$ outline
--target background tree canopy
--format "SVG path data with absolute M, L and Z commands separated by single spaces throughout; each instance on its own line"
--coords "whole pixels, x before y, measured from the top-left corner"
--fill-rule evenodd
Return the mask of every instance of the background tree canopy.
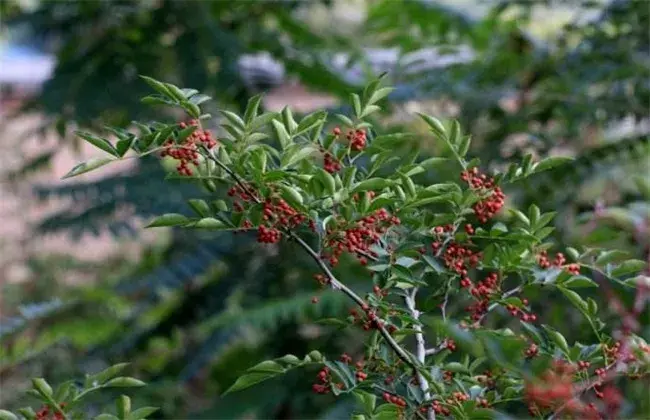
M 124 172 L 75 182 L 35 184 L 29 174 L 42 172 L 58 150 L 79 147 L 73 129 L 113 131 L 153 115 L 137 101 L 150 90 L 137 76 L 142 74 L 206 92 L 215 98 L 215 106 L 242 111 L 250 94 L 284 86 L 291 80 L 330 97 L 337 112 L 350 112 L 339 100 L 383 71 L 397 89 L 388 96 L 389 111 L 378 122 L 388 130 L 406 127 L 421 134 L 420 141 L 404 145 L 437 156 L 448 152 L 438 150 L 420 122 L 404 117 L 406 110 L 423 110 L 445 117 L 456 117 L 473 136 L 472 153 L 502 170 L 507 161 L 558 155 L 575 156 L 574 165 L 538 174 L 507 192 L 518 205 L 539 204 L 543 211 L 558 211 L 553 239 L 562 246 L 617 247 L 644 261 L 650 258 L 650 196 L 648 104 L 650 100 L 650 9 L 645 1 L 591 1 L 558 10 L 554 2 L 498 2 L 484 3 L 380 0 L 370 2 L 230 1 L 201 2 L 163 1 L 39 1 L 33 9 L 12 1 L 0 3 L 4 23 L 18 36 L 57 56 L 55 70 L 39 92 L 6 120 L 35 113 L 45 117 L 45 124 L 34 129 L 57 133 L 57 144 L 4 174 L 7 183 L 31 183 L 34 203 L 56 197 L 73 200 L 34 227 L 34 238 L 53 232 L 66 232 L 73 238 L 103 232 L 141 244 L 142 253 L 135 263 L 119 255 L 95 264 L 76 257 L 29 255 L 24 258 L 34 276 L 27 285 L 2 284 L 4 305 L 0 327 L 2 406 L 12 406 L 29 376 L 63 377 L 128 359 L 151 386 L 137 397 L 143 405 L 161 405 L 160 418 L 340 418 L 350 411 L 352 401 L 331 402 L 310 393 L 309 379 L 297 373 L 238 394 L 218 397 L 245 369 L 261 359 L 308 352 L 316 346 L 333 354 L 363 352 L 362 342 L 323 319 L 345 314 L 349 308 L 343 296 L 325 292 L 316 306 L 309 301 L 314 292 L 312 261 L 296 259 L 294 246 L 260 247 L 250 235 L 218 235 L 174 230 L 152 242 L 142 240 L 139 221 L 158 213 L 187 213 L 186 199 L 204 194 L 196 185 L 178 180 L 163 182 L 165 170 L 154 156 Z M 650 410 L 643 386 L 626 388 L 626 398 L 642 403 L 639 414 Z M 566 319 L 560 324 L 578 342 L 584 332 L 582 320 Z M 356 265 L 342 261 L 349 283 L 361 285 L 365 277 Z M 548 302 L 542 310 L 557 319 L 564 319 L 562 303 Z M 77 286 L 65 280 L 73 272 L 85 274 L 89 281 Z M 452 176 L 443 169 L 429 174 L 438 183 Z M 596 291 L 589 295 L 605 308 L 607 299 Z M 545 25 L 559 17 L 564 25 Z M 641 335 L 650 335 L 647 321 Z

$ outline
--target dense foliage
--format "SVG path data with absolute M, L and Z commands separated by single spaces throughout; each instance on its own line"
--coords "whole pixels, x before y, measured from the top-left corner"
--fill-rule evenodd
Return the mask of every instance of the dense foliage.
M 624 308 L 634 306 L 633 289 L 616 283 L 610 292 L 592 269 L 610 270 L 615 267 L 593 265 L 597 247 L 624 249 L 633 257 L 647 260 L 650 188 L 647 175 L 648 133 L 620 128 L 620 119 L 631 115 L 636 122 L 647 115 L 648 11 L 643 2 L 618 1 L 602 5 L 595 21 L 566 26 L 549 42 L 541 42 L 521 30 L 530 8 L 505 4 L 478 21 L 430 2 L 409 2 L 407 6 L 388 0 L 373 3 L 352 44 L 326 33 L 318 33 L 277 2 L 212 2 L 193 9 L 192 2 L 123 2 L 118 9 L 109 3 L 50 3 L 16 18 L 39 31 L 56 31 L 59 64 L 49 84 L 29 109 L 44 111 L 66 141 L 77 124 L 94 133 L 103 122 L 122 127 L 132 118 L 174 120 L 179 113 L 139 106 L 137 99 L 147 88 L 137 77 L 137 72 L 195 87 L 216 97 L 219 108 L 229 107 L 243 116 L 248 92 L 242 76 L 231 66 L 211 67 L 210 58 L 216 48 L 221 62 L 230 64 L 245 51 L 268 50 L 303 82 L 339 95 L 349 92 L 349 79 L 322 63 L 334 52 L 348 51 L 356 64 L 368 61 L 356 44 L 398 46 L 403 54 L 433 45 L 472 47 L 476 60 L 441 68 L 393 66 L 389 75 L 396 87 L 382 106 L 398 115 L 415 98 L 424 113 L 432 99 L 450 101 L 461 113 L 435 111 L 436 115 L 455 116 L 473 137 L 469 153 L 481 157 L 483 169 L 508 170 L 504 164 L 533 152 L 532 163 L 551 153 L 577 156 L 572 163 L 502 185 L 506 206 L 560 213 L 546 227 L 557 228 L 546 237 L 575 264 L 566 246 L 586 251 L 582 273 L 602 286 L 577 290 L 604 309 L 621 299 Z M 344 352 L 358 360 L 366 351 L 356 328 L 337 329 L 349 308 L 345 295 L 328 290 L 312 305 L 314 264 L 291 245 L 257 247 L 254 235 L 175 229 L 168 243 L 152 248 L 135 268 L 112 260 L 97 268 L 60 260 L 34 261 L 34 271 L 45 274 L 26 295 L 20 308 L 19 316 L 2 322 L 2 373 L 10 377 L 32 368 L 35 376 L 65 378 L 90 371 L 106 361 L 133 360 L 135 368 L 150 381 L 143 404 L 160 406 L 163 417 L 233 418 L 247 414 L 280 417 L 346 417 L 352 400 L 343 394 L 334 406 L 328 398 L 314 398 L 301 370 L 289 372 L 287 377 L 217 399 L 188 396 L 212 396 L 231 385 L 239 374 L 258 361 L 291 353 L 303 356 L 318 347 L 329 360 Z M 165 173 L 154 154 L 142 158 L 136 170 L 106 179 L 37 188 L 38 197 L 75 197 L 75 204 L 42 221 L 39 232 L 65 231 L 77 235 L 109 229 L 114 235 L 137 234 L 126 206 L 145 219 L 164 213 L 178 213 L 188 218 L 198 217 L 184 204 L 191 198 L 211 203 L 216 196 L 182 175 L 163 180 Z M 389 146 L 408 163 L 415 162 L 414 150 L 437 157 L 454 157 L 443 141 L 432 142 L 427 122 L 409 117 L 395 125 L 385 114 L 372 114 L 375 130 L 355 141 L 371 149 L 354 162 L 365 169 L 377 134 L 418 133 Z M 565 314 L 565 301 L 545 288 L 527 287 L 528 313 L 555 327 L 573 343 L 591 343 L 596 336 L 584 317 Z M 415 177 L 416 185 L 454 184 L 464 192 L 469 186 L 459 178 L 460 166 L 440 161 Z M 352 289 L 370 293 L 367 269 L 350 258 L 342 257 L 336 271 Z M 85 288 L 51 285 L 72 270 L 97 273 L 103 284 Z M 625 380 L 619 383 L 631 405 L 623 408 L 645 413 L 643 387 Z M 229 119 L 217 115 L 201 124 L 220 140 L 231 135 L 217 126 Z M 513 319 L 510 323 L 498 313 L 485 319 L 490 328 L 527 328 Z M 13 175 L 18 180 L 54 155 L 51 149 Z M 535 230 L 501 212 L 495 216 L 512 233 L 512 228 Z M 622 315 L 599 311 L 608 333 L 615 331 Z M 438 338 L 437 322 L 422 317 L 434 343 Z M 99 135 L 114 143 L 124 133 L 116 127 Z M 333 155 L 323 169 L 345 168 Z M 464 308 L 462 301 L 450 300 L 450 315 Z M 123 86 L 118 95 L 105 95 L 105 86 Z M 423 303 L 422 311 L 435 314 L 435 300 Z M 157 15 L 169 25 L 156 26 L 146 16 Z M 647 323 L 640 317 L 639 334 L 647 337 Z M 351 117 L 353 106 L 335 110 Z M 183 381 L 190 393 L 181 392 L 176 381 Z M 552 251 L 548 262 L 552 280 L 554 256 Z M 519 409 L 504 402 L 507 413 Z M 400 217 L 402 229 L 411 225 Z M 550 344 L 540 359 L 555 348 Z M 464 351 L 462 338 L 454 341 Z M 459 355 L 456 350 L 443 365 Z M 68 84 L 72 73 L 78 83 Z M 503 104 L 514 99 L 514 108 Z
M 205 230 L 256 231 L 257 243 L 275 244 L 287 239 L 313 259 L 318 270 L 314 277 L 317 283 L 347 296 L 356 306 L 345 319 L 333 319 L 328 323 L 356 331 L 357 340 L 364 342 L 365 351 L 356 362 L 345 352 L 338 361 L 313 350 L 303 360 L 291 354 L 257 364 L 236 380 L 227 392 L 239 391 L 296 368 L 315 364 L 322 367 L 312 388 L 316 394 L 355 395 L 360 403 L 354 418 L 478 417 L 493 416 L 496 410 L 519 414 L 518 402 L 525 404 L 531 416 L 618 417 L 623 409 L 622 382 L 646 377 L 650 372 L 650 347 L 638 334 L 638 318 L 645 309 L 650 289 L 645 276 L 630 276 L 645 268 L 644 261 L 627 259 L 617 251 L 567 249 L 571 262 L 560 251 L 551 258 L 548 251 L 554 244 L 544 241 L 553 229 L 547 226 L 554 216 L 531 205 L 526 214 L 512 207 L 509 223 L 492 221 L 506 203 L 501 184 L 514 182 L 564 163 L 567 158 L 553 157 L 534 163 L 530 155 L 505 173 L 489 176 L 478 170 L 479 160 L 466 161 L 471 139 L 455 120 L 446 125 L 431 116 L 420 115 L 434 134 L 452 153 L 453 158 L 434 157 L 422 160 L 417 152 L 402 156 L 395 153 L 415 137 L 409 133 L 378 134 L 370 121 L 391 89 L 372 81 L 361 95 L 352 94 L 353 118 L 336 115 L 341 125 L 328 130 L 327 113 L 318 111 L 296 122 L 289 107 L 278 113 L 258 113 L 261 96 L 251 98 L 243 116 L 224 110 L 229 136 L 216 139 L 201 124 L 211 116 L 201 113 L 200 105 L 210 99 L 196 91 L 144 78 L 158 93 L 141 99 L 145 104 L 178 106 L 193 119 L 182 123 L 136 123 L 140 133 L 114 130 L 119 139 L 114 145 L 107 139 L 80 131 L 80 136 L 110 156 L 77 164 L 65 177 L 77 176 L 124 158 L 131 150 L 141 157 L 157 153 L 172 160 L 170 178 L 179 177 L 199 183 L 213 194 L 214 200 L 190 199 L 193 217 L 172 213 L 156 216 L 149 227 L 173 226 Z M 590 341 L 570 343 L 546 315 L 533 310 L 539 303 L 526 297 L 533 291 L 566 300 L 591 328 Z M 578 291 L 595 286 L 636 294 L 634 305 L 629 311 L 616 299 L 620 322 L 606 324 L 595 300 L 582 297 Z M 354 257 L 371 279 L 359 290 L 353 290 L 336 271 L 341 258 Z M 444 166 L 458 167 L 461 182 L 419 184 L 417 176 Z M 643 401 L 629 401 L 628 413 L 640 413 Z M 310 302 L 320 304 L 317 295 Z

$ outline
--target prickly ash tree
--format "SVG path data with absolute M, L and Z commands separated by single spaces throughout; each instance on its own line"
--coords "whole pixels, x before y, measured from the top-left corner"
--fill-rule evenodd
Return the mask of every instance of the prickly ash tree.
M 336 115 L 332 124 L 325 112 L 315 112 L 296 122 L 290 110 L 259 114 L 260 96 L 251 99 L 243 116 L 223 110 L 221 126 L 227 134 L 217 139 L 203 124 L 212 117 L 201 114 L 200 105 L 210 98 L 195 91 L 144 78 L 157 93 L 142 99 L 144 103 L 182 108 L 189 116 L 189 122 L 136 124 L 139 134 L 111 127 L 117 143 L 88 133 L 78 134 L 111 156 L 77 165 L 67 176 L 75 176 L 130 155 L 160 154 L 173 168 L 169 176 L 202 184 L 215 198 L 209 202 L 198 199 L 189 201 L 196 217 L 173 214 L 160 215 L 149 225 L 255 233 L 260 243 L 294 242 L 315 264 L 315 283 L 342 292 L 355 306 L 343 322 L 350 328 L 358 328 L 367 345 L 366 354 L 356 362 L 347 354 L 331 359 L 315 351 L 301 359 L 292 355 L 259 363 L 240 377 L 228 392 L 237 391 L 298 367 L 314 364 L 320 366 L 312 391 L 321 394 L 353 394 L 360 404 L 354 418 L 481 418 L 502 411 L 518 410 L 517 404 L 525 404 L 533 417 L 572 415 L 583 419 L 617 416 L 621 397 L 614 385 L 625 378 L 648 375 L 649 347 L 636 333 L 635 319 L 643 310 L 648 297 L 647 276 L 630 276 L 644 268 L 643 261 L 621 260 L 621 253 L 590 250 L 550 254 L 551 244 L 543 242 L 551 232 L 552 213 L 543 214 L 533 205 L 525 213 L 512 208 L 505 212 L 507 198 L 502 187 L 567 161 L 563 158 L 549 158 L 534 164 L 529 156 L 502 174 L 488 175 L 479 169 L 479 160 L 466 160 L 471 138 L 463 134 L 457 121 L 446 124 L 430 116 L 420 115 L 435 138 L 447 147 L 450 158 L 419 159 L 416 153 L 398 154 L 416 137 L 408 133 L 379 134 L 370 122 L 390 88 L 380 87 L 380 79 L 369 84 L 361 95 L 351 95 L 353 117 Z M 532 311 L 539 303 L 527 301 L 526 291 L 542 288 L 569 303 L 593 330 L 593 344 L 569 343 L 558 330 L 543 323 L 544 314 Z M 580 288 L 611 284 L 637 294 L 636 304 L 619 325 L 608 327 L 599 318 L 597 303 L 576 293 Z M 368 273 L 367 288 L 354 291 L 336 271 L 341 258 L 357 260 Z M 424 186 L 419 179 L 433 171 L 444 173 L 443 169 L 455 173 L 454 180 Z M 509 328 L 487 327 L 507 324 Z

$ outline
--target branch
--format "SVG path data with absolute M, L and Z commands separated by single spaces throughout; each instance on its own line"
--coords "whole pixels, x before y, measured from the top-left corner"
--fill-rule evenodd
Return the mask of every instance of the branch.
M 338 280 L 316 252 L 301 238 L 292 231 L 288 231 L 287 234 L 299 244 L 315 261 L 327 277 L 333 289 L 340 290 L 353 300 L 360 307 L 368 306 L 366 302 L 352 290 Z M 417 372 L 419 368 L 409 355 L 393 338 L 383 325 L 376 323 L 376 326 L 382 336 L 402 361 L 412 368 Z
M 426 349 L 425 341 L 421 326 L 418 323 L 413 324 L 413 329 L 417 332 L 415 333 L 416 343 L 416 356 L 420 364 L 425 365 Z M 414 287 L 410 295 L 405 295 L 405 302 L 409 310 L 411 315 L 416 321 L 419 320 L 420 312 L 416 309 L 415 300 L 418 291 L 418 287 Z M 419 371 L 417 375 L 420 388 L 422 390 L 425 400 L 431 400 L 431 395 L 429 391 L 429 383 Z M 428 416 L 427 415 L 428 420 L 435 420 L 435 414 L 432 408 L 430 407 L 427 412 Z
M 434 355 L 445 349 L 447 346 L 447 340 L 445 340 L 437 346 L 432 348 L 426 349 L 425 351 L 425 355 L 430 356 L 430 355 Z

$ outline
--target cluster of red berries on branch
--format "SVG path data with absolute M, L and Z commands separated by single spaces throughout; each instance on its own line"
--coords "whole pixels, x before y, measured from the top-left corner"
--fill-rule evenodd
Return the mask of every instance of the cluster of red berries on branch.
M 478 192 L 481 199 L 473 205 L 473 209 L 476 216 L 481 223 L 485 223 L 495 215 L 503 206 L 505 202 L 505 195 L 500 187 L 496 186 L 493 178 L 479 172 L 478 168 L 475 167 L 461 173 L 461 179 L 469 184 L 470 188 Z
M 406 401 L 402 398 L 397 395 L 394 395 L 387 392 L 384 392 L 382 398 L 383 396 L 384 401 L 388 403 L 393 404 L 400 408 L 405 408 L 407 405 Z
M 352 318 L 352 323 L 360 323 L 365 331 L 368 331 L 372 329 L 377 329 L 383 327 L 386 323 L 378 317 L 374 309 L 365 303 L 362 305 L 362 309 L 365 315 L 366 316 L 360 315 L 357 309 L 353 308 L 349 311 Z M 389 324 L 386 328 L 389 333 L 394 333 L 397 329 L 393 324 Z
M 330 369 L 327 367 L 323 367 L 318 373 L 316 379 L 317 382 L 312 385 L 312 389 L 315 393 L 320 394 L 326 394 L 330 392 L 329 384 L 331 379 Z
M 352 130 L 348 130 L 346 134 L 346 139 L 350 144 L 351 150 L 356 151 L 360 151 L 364 149 L 366 145 L 367 141 L 366 135 L 366 131 L 362 129 L 356 129 Z M 333 131 L 334 136 L 338 138 L 341 134 L 341 129 L 337 126 Z
M 542 410 L 561 410 L 563 414 L 567 414 L 580 418 L 597 420 L 601 418 L 600 414 L 593 403 L 587 404 L 582 403 L 576 396 L 577 392 L 573 382 L 573 376 L 575 372 L 575 367 L 570 364 L 560 360 L 556 360 L 551 368 L 544 372 L 538 381 L 533 381 L 525 383 L 525 398 L 529 405 L 529 411 L 532 415 L 536 415 Z
M 261 224 L 258 228 L 258 242 L 265 243 L 277 243 L 281 238 L 281 229 L 291 229 L 301 224 L 306 220 L 305 216 L 292 207 L 282 199 L 273 200 L 269 198 L 264 202 L 263 209 L 263 220 L 265 224 Z
M 331 153 L 327 152 L 324 152 L 323 161 L 323 166 L 325 171 L 331 174 L 333 174 L 341 170 L 341 164 L 333 157 Z
M 533 343 L 531 343 L 528 348 L 524 351 L 524 354 L 527 359 L 531 359 L 538 355 L 539 351 L 539 349 L 537 345 Z
M 58 410 L 50 410 L 50 407 L 47 405 L 43 405 L 36 413 L 35 420 L 64 420 L 64 415 Z M 66 405 L 66 403 L 62 403 L 59 405 L 62 410 Z
M 162 145 L 166 148 L 161 152 L 161 157 L 169 156 L 180 161 L 177 167 L 177 172 L 181 175 L 191 176 L 193 173 L 189 167 L 189 163 L 198 166 L 199 162 L 199 145 L 203 145 L 210 150 L 218 144 L 209 130 L 203 130 L 198 128 L 185 139 L 182 144 L 175 144 L 173 139 L 169 139 Z M 190 126 L 199 126 L 199 121 L 195 119 L 188 123 L 182 122 L 178 125 L 182 130 Z
M 469 247 L 458 244 L 452 241 L 447 247 L 442 255 L 444 263 L 447 269 L 453 270 L 458 274 L 466 277 L 468 272 L 468 268 L 473 268 L 477 266 L 483 255 L 479 252 L 472 251 Z M 439 240 L 438 240 L 431 243 L 432 250 L 437 254 L 443 245 Z M 444 229 L 441 225 L 433 229 L 436 235 L 440 235 L 448 228 L 453 230 L 453 226 L 448 225 Z M 464 287 L 469 287 L 472 281 L 466 278 L 465 285 Z
M 490 370 L 486 370 L 483 375 L 481 375 L 476 378 L 479 383 L 484 384 L 487 388 L 492 389 L 496 387 L 496 382 L 494 378 L 493 379 L 493 374 Z
M 524 322 L 536 322 L 537 318 L 536 314 L 531 313 L 527 313 L 522 309 L 515 306 L 511 304 L 506 304 L 506 310 L 513 316 L 517 316 Z M 522 299 L 522 303 L 527 306 L 529 302 L 526 298 Z
M 438 401 L 434 401 L 431 405 L 436 415 L 438 415 L 449 416 L 451 412 L 450 412 L 449 408 L 448 408 L 444 406 Z M 427 412 L 427 407 L 422 407 L 425 409 L 420 411 L 424 412 Z
M 305 222 L 306 216 L 299 212 L 284 200 L 280 198 L 267 198 L 263 204 L 262 217 L 263 221 L 258 227 L 258 242 L 263 243 L 275 243 L 279 242 L 282 236 L 281 229 L 292 229 Z M 245 211 L 245 205 L 255 202 L 259 202 L 260 199 L 255 190 L 248 186 L 244 187 L 237 185 L 229 189 L 228 195 L 240 200 L 234 202 L 233 207 L 235 211 L 240 212 Z M 252 224 L 247 220 L 244 227 L 248 228 L 252 227 Z
M 539 266 L 544 269 L 548 269 L 552 266 L 559 267 L 563 267 L 566 261 L 565 256 L 561 253 L 556 254 L 552 261 L 549 258 L 548 251 L 542 251 L 539 255 L 537 261 Z M 578 275 L 580 272 L 580 265 L 573 263 L 565 266 L 566 271 L 574 275 Z
M 342 253 L 347 252 L 357 256 L 361 264 L 367 264 L 367 259 L 364 254 L 376 256 L 376 252 L 369 250 L 372 245 L 379 243 L 381 237 L 390 227 L 401 224 L 400 219 L 395 216 L 390 216 L 388 212 L 383 208 L 376 211 L 371 215 L 365 217 L 355 222 L 351 227 L 337 228 L 328 228 L 325 243 L 325 247 L 330 250 L 331 255 L 323 257 L 328 258 L 330 265 L 336 266 Z M 345 224 L 344 220 L 341 224 Z

